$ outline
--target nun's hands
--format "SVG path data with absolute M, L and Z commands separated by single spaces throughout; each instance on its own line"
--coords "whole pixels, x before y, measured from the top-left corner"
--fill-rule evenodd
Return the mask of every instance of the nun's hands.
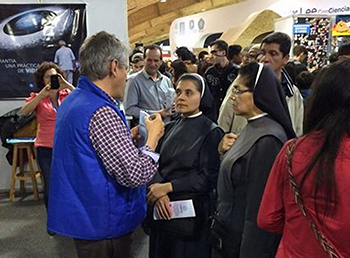
M 169 181 L 169 183 L 161 183 L 163 184 L 157 183 L 153 184 L 148 187 L 147 200 L 149 203 L 153 203 L 157 201 L 160 198 L 164 196 L 173 191 L 172 185 Z
M 157 213 L 158 213 L 159 217 L 166 220 L 170 220 L 172 212 L 171 209 L 170 204 L 170 200 L 168 196 L 166 195 L 157 200 L 155 204 Z
M 232 147 L 236 140 L 238 136 L 237 135 L 232 133 L 227 133 L 222 139 L 219 144 L 218 149 L 219 154 L 222 155 Z

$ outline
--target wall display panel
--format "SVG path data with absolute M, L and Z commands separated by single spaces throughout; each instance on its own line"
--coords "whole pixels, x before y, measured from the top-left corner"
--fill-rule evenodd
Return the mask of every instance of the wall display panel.
M 350 15 L 339 15 L 334 18 L 334 22 L 332 28 L 332 37 L 333 35 L 332 42 L 332 46 L 333 52 L 338 50 L 339 46 L 343 44 L 345 44 L 350 43 Z
M 73 51 L 77 60 L 79 48 L 86 36 L 86 9 L 85 4 L 16 4 L 18 5 L 0 4 L 0 98 L 21 98 L 29 96 L 30 91 L 38 91 L 35 85 L 33 75 L 37 67 L 44 61 L 53 61 L 56 50 L 59 48 L 58 43 L 59 40 L 65 40 L 67 44 Z
M 309 68 L 318 67 L 322 67 L 327 64 L 327 54 L 329 51 L 331 46 L 330 45 L 331 17 L 300 17 L 296 16 L 294 19 L 293 31 L 294 39 L 294 45 L 301 45 L 306 46 L 309 52 L 308 55 L 308 60 Z

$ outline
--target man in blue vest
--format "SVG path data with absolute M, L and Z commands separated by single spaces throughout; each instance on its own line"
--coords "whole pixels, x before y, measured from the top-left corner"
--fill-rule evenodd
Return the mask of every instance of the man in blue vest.
M 128 60 L 127 47 L 113 35 L 104 32 L 100 32 L 85 40 L 79 51 L 81 74 L 77 88 L 60 106 L 57 114 L 53 152 L 49 210 L 48 215 L 48 231 L 74 238 L 74 240 L 79 257 L 132 257 L 131 248 L 131 234 L 144 218 L 146 209 L 145 200 L 145 185 L 157 172 L 159 155 L 154 152 L 160 138 L 164 131 L 164 125 L 159 114 L 152 120 L 146 119 L 145 123 L 148 133 L 146 145 L 138 150 L 133 144 L 133 139 L 138 138 L 138 128 L 129 130 L 124 115 L 119 109 L 116 99 L 122 100 L 127 76 Z

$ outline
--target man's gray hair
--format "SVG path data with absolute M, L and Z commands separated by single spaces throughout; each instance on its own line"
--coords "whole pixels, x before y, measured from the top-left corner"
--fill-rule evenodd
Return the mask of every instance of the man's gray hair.
M 79 56 L 81 75 L 86 76 L 93 81 L 105 78 L 109 73 L 109 69 L 110 61 L 114 60 L 118 61 L 119 65 L 128 65 L 128 49 L 125 44 L 115 37 L 115 35 L 110 34 L 104 31 L 101 31 L 85 40 L 79 51 Z

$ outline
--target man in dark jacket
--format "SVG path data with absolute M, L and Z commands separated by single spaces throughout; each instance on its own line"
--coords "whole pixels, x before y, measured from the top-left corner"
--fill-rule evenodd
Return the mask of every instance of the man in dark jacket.
M 225 41 L 221 40 L 216 40 L 210 44 L 210 53 L 214 62 L 214 65 L 208 68 L 204 75 L 214 99 L 218 113 L 222 102 L 226 95 L 227 90 L 238 74 L 239 68 L 237 65 L 230 62 L 227 57 L 228 49 L 228 45 Z

